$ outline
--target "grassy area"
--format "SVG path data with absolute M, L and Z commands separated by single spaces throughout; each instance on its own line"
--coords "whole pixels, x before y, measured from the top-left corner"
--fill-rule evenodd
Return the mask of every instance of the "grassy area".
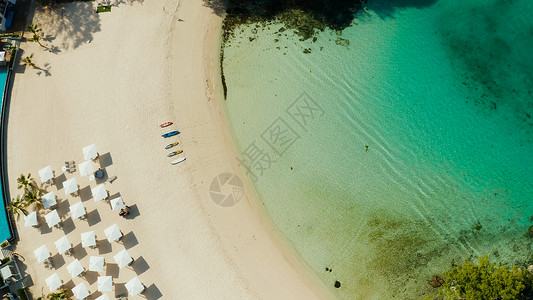
M 110 12 L 111 10 L 111 5 L 106 5 L 108 6 L 98 6 L 97 9 L 97 11 L 95 12 L 99 13 L 106 12 Z

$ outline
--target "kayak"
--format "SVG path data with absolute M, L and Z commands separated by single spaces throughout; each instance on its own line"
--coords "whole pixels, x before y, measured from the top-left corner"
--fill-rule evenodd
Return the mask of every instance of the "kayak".
M 172 165 L 175 165 L 179 163 L 184 161 L 186 158 L 184 157 L 177 159 L 171 162 Z
M 173 131 L 162 135 L 163 138 L 166 138 L 174 136 L 180 133 L 179 131 Z
M 173 124 L 173 122 L 166 122 L 162 124 L 160 124 L 161 129 L 162 128 L 169 126 Z
M 179 142 L 173 142 L 175 143 L 168 144 L 165 148 L 165 149 L 169 149 L 179 144 Z
M 183 152 L 183 150 L 179 150 L 177 151 L 171 152 L 166 156 L 170 157 L 174 156 Z

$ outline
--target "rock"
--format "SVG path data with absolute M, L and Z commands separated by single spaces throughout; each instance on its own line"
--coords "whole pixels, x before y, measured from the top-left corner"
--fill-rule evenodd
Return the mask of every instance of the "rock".
M 529 231 L 529 236 L 532 237 L 533 237 L 533 226 L 532 224 L 529 228 L 528 233 Z
M 342 31 L 341 30 L 337 30 L 336 33 L 337 36 L 341 36 L 342 35 Z
M 531 273 L 533 273 L 533 265 L 531 265 L 526 269 Z
M 303 50 L 303 53 L 306 54 L 310 54 L 311 53 L 311 49 L 306 48 L 306 49 Z
M 345 46 L 349 46 L 349 41 L 348 39 L 338 38 L 337 38 L 335 42 L 338 45 Z
M 339 281 L 335 281 L 335 285 L 334 283 L 335 288 L 340 288 L 341 284 Z
M 432 280 L 428 280 L 428 283 L 434 288 L 440 287 L 444 282 L 444 279 L 443 279 L 437 275 L 434 275 L 433 279 Z

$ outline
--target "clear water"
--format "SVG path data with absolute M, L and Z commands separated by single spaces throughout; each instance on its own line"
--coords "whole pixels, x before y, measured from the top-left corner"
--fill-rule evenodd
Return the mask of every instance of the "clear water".
M 0 183 L 0 208 L 1 206 L 0 213 L 0 242 L 1 242 L 11 237 L 11 234 L 8 225 L 7 216 L 5 208 L 5 203 L 3 197 L 2 185 Z M 4 96 L 5 87 L 7 83 L 7 73 L 8 75 L 7 69 L 0 69 L 0 95 Z M 0 100 L 0 110 L 3 110 L 3 102 L 4 101 Z
M 469 0 L 427 1 L 401 1 L 403 5 L 375 0 L 340 37 L 334 32 L 321 32 L 315 41 L 301 41 L 288 30 L 278 34 L 279 25 L 272 24 L 253 34 L 255 26 L 244 27 L 225 47 L 224 69 L 228 92 L 226 104 L 244 167 L 248 167 L 264 206 L 276 225 L 319 276 L 341 299 L 417 299 L 432 291 L 426 280 L 448 268 L 451 263 L 488 254 L 496 262 L 524 264 L 530 260 L 532 246 L 528 231 L 533 213 L 533 133 L 533 56 L 529 54 L 533 48 L 533 2 L 526 0 L 504 1 Z M 335 281 L 341 282 L 341 288 L 334 288 Z

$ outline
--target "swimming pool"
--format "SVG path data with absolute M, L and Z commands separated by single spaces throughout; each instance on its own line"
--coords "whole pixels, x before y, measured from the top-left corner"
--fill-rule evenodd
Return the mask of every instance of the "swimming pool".
M 4 199 L 4 181 L 0 185 L 0 202 L 2 206 L 2 209 L 0 209 L 0 242 L 4 241 L 11 238 L 12 236 L 10 228 L 7 217 L 7 213 L 5 207 L 6 203 L 6 199 Z M 0 110 L 3 116 L 4 101 L 5 97 L 4 96 L 5 88 L 7 84 L 8 74 L 9 74 L 8 69 L 0 69 L 0 90 L 2 97 L 2 101 L 0 104 Z M 3 176 L 0 176 L 0 181 L 3 181 Z M 2 170 L 0 168 L 0 174 L 2 174 Z M 0 149 L 0 153 L 2 152 Z

